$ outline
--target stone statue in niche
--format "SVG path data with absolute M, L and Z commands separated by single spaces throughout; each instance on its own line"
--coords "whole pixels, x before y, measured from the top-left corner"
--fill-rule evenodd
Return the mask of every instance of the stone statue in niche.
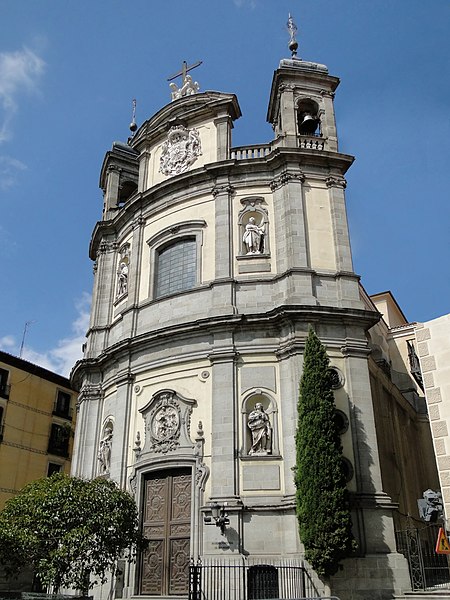
M 101 475 L 109 474 L 110 470 L 111 458 L 111 451 L 113 434 L 113 430 L 110 425 L 105 428 L 103 437 L 100 442 L 97 456 L 99 461 L 99 471 Z
M 194 128 L 189 130 L 182 125 L 175 125 L 170 128 L 167 141 L 163 143 L 160 160 L 160 172 L 165 175 L 177 175 L 186 171 L 197 159 L 202 154 L 200 138 L 198 130 Z
M 122 296 L 128 292 L 128 264 L 122 260 L 119 267 L 118 278 L 118 283 L 117 296 Z
M 252 440 L 251 447 L 249 451 L 249 455 L 267 455 L 272 453 L 272 430 L 268 416 L 261 403 L 256 403 L 254 409 L 249 413 L 247 425 L 251 432 Z
M 251 216 L 245 228 L 243 237 L 243 241 L 247 250 L 247 255 L 254 254 L 260 254 L 264 252 L 264 237 L 265 231 L 264 218 L 262 218 L 260 225 L 256 225 L 256 219 Z

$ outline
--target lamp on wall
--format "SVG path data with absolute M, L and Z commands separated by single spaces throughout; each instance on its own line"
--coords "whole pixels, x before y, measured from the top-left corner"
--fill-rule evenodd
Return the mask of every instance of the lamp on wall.
M 224 535 L 226 527 L 230 522 L 227 514 L 226 513 L 226 503 L 222 505 L 216 502 L 211 504 L 211 513 L 217 527 L 220 527 L 221 534 Z

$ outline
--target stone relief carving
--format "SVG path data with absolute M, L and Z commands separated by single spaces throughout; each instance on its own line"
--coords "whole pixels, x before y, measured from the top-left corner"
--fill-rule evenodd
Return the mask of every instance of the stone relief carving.
M 249 451 L 249 455 L 267 455 L 272 453 L 272 430 L 269 418 L 261 403 L 256 403 L 254 409 L 249 413 L 248 418 L 247 425 L 251 432 L 252 440 L 251 447 Z
M 198 130 L 194 128 L 189 130 L 182 125 L 175 125 L 170 128 L 167 141 L 163 143 L 160 161 L 160 167 L 159 171 L 166 176 L 179 174 L 185 172 L 197 159 L 202 153 L 201 144 Z
M 110 473 L 111 459 L 111 454 L 113 435 L 113 426 L 111 422 L 109 422 L 104 426 L 103 436 L 100 442 L 97 456 L 99 463 L 99 475 L 107 475 Z
M 177 409 L 173 406 L 165 405 L 160 407 L 153 417 L 152 430 L 153 435 L 156 440 L 163 442 L 175 437 L 179 429 L 179 417 Z
M 185 77 L 184 82 L 180 88 L 173 82 L 169 84 L 171 91 L 171 101 L 173 101 L 183 97 L 195 94 L 200 91 L 200 87 L 198 83 L 193 81 L 191 76 L 188 73 Z
M 145 443 L 137 459 L 149 452 L 166 454 L 180 449 L 193 448 L 193 444 L 189 437 L 190 417 L 195 401 L 184 398 L 171 390 L 162 390 L 153 396 L 149 403 L 139 411 L 143 415 L 145 422 Z
M 203 462 L 204 452 L 204 442 L 205 444 L 203 426 L 201 421 L 199 421 L 197 431 L 197 436 L 195 441 L 194 454 L 196 458 L 196 462 L 195 481 L 198 488 L 202 491 L 206 490 L 205 489 L 206 482 L 209 476 L 210 471 L 207 465 Z

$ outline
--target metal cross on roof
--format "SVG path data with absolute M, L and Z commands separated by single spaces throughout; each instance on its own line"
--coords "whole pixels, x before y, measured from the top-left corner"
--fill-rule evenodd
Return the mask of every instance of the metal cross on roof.
M 201 65 L 203 61 L 198 61 L 192 65 L 188 66 L 187 62 L 183 61 L 181 70 L 167 79 L 167 81 L 173 81 L 171 80 L 178 78 L 176 77 L 182 76 L 182 87 L 186 82 L 186 74 L 193 69 Z

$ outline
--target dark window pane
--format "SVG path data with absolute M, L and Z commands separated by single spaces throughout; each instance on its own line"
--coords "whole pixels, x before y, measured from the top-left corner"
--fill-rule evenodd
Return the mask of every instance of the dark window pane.
M 192 288 L 196 283 L 196 274 L 197 270 L 196 259 L 196 243 L 195 239 L 185 239 L 165 248 L 157 255 L 156 276 L 156 297 Z

